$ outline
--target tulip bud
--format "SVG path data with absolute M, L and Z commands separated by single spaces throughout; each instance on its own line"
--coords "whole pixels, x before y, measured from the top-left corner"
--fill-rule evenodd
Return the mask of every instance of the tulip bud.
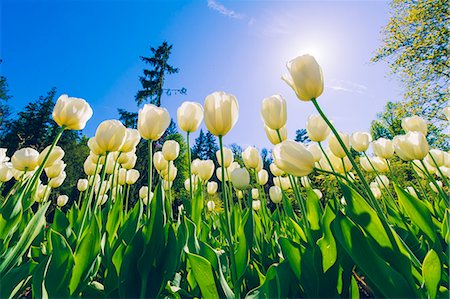
M 62 207 L 67 204 L 69 197 L 66 195 L 59 195 L 57 199 L 57 205 L 60 207 Z
M 275 145 L 287 139 L 287 131 L 286 126 L 283 127 L 278 130 L 278 132 L 275 130 L 273 130 L 266 126 L 264 126 L 264 128 L 267 137 L 272 144 Z M 281 141 L 280 139 L 281 137 Z
M 126 132 L 124 140 L 124 142 L 121 147 L 119 151 L 125 153 L 133 151 L 141 140 L 141 137 L 138 130 L 130 128 L 126 128 Z
M 126 134 L 126 127 L 118 120 L 106 120 L 101 123 L 97 128 L 95 136 L 95 140 L 100 149 L 104 152 L 111 152 L 118 151 L 122 146 L 124 142 Z
M 425 158 L 425 162 L 426 162 L 434 167 L 439 167 L 444 166 L 445 162 L 445 154 L 447 154 L 443 151 L 438 149 L 431 149 L 428 154 Z
M 46 201 L 49 197 L 51 192 L 51 188 L 50 188 L 46 185 L 39 184 L 37 190 L 36 189 L 35 200 L 37 202 L 41 202 Z
M 384 175 L 380 175 L 375 178 L 375 181 L 379 188 L 387 188 L 389 185 L 389 179 Z
M 129 169 L 128 171 L 127 169 L 126 180 L 126 184 L 128 185 L 132 185 L 136 183 L 136 182 L 139 178 L 140 174 L 138 170 L 134 169 Z
M 122 168 L 129 170 L 135 167 L 137 160 L 137 156 L 134 152 L 130 152 L 128 153 L 127 154 L 127 159 L 126 163 L 121 164 Z
M 223 180 L 222 177 L 222 167 L 218 167 L 216 170 L 216 175 L 218 179 L 222 182 Z M 224 179 L 225 179 L 224 181 L 228 181 L 229 180 L 229 176 L 227 175 L 227 171 L 225 171 L 225 175 Z
M 313 99 L 317 99 L 323 92 L 324 84 L 322 69 L 313 56 L 309 55 L 302 55 L 288 62 L 287 66 L 290 76 L 288 75 L 283 76 L 282 78 L 295 92 L 298 98 L 303 101 L 309 101 Z
M 237 121 L 238 117 L 238 103 L 236 99 L 233 95 L 222 92 L 215 92 L 205 97 L 204 108 L 204 121 L 206 126 L 211 133 L 216 136 L 224 136 L 233 128 Z
M 148 195 L 148 187 L 146 186 L 142 186 L 139 190 L 139 198 L 142 199 L 146 198 Z
M 106 181 L 104 181 L 99 180 L 95 182 L 94 189 L 95 194 L 97 194 L 102 195 L 107 193 L 110 187 L 110 182 L 105 180 Z
M 218 184 L 216 182 L 212 181 L 211 181 L 207 183 L 207 190 L 208 194 L 212 195 L 216 193 L 218 188 Z
M 236 190 L 236 197 L 239 199 L 243 199 L 243 192 L 240 190 Z
M 87 190 L 88 186 L 88 180 L 86 179 L 79 179 L 77 183 L 77 187 L 78 191 L 82 192 Z
M 12 164 L 15 169 L 21 171 L 31 171 L 35 170 L 38 165 L 38 162 L 39 152 L 34 149 L 27 147 L 28 148 L 23 148 L 16 151 L 13 155 L 11 159 Z
M 91 176 L 95 174 L 100 172 L 102 168 L 102 165 L 97 165 L 93 163 L 92 162 L 89 158 L 85 160 L 83 167 L 84 167 L 84 171 L 87 176 Z M 96 171 L 97 168 L 97 173 Z
M 166 161 L 163 154 L 161 151 L 157 151 L 159 152 L 155 152 L 153 156 L 153 164 L 155 168 L 158 172 L 160 172 L 166 169 L 167 169 L 168 165 L 167 159 Z
M 216 206 L 214 201 L 211 200 L 207 202 L 207 208 L 209 212 L 210 212 L 214 211 L 215 207 Z
M 191 173 L 197 175 L 198 175 L 198 171 L 200 159 L 197 158 L 195 159 L 191 162 Z
M 154 194 L 152 193 L 154 192 L 150 192 L 150 201 L 149 199 L 146 193 L 146 196 L 143 198 L 141 198 L 142 201 L 145 206 L 149 205 L 151 202 Z
M 66 176 L 67 176 L 65 171 L 64 171 L 60 173 L 58 177 L 50 179 L 49 183 L 48 181 L 48 186 L 49 186 L 54 189 L 55 188 L 57 188 L 61 186 L 66 178 Z
M 300 182 L 303 187 L 306 188 L 311 188 L 311 186 L 309 178 L 306 176 L 304 176 L 300 178 Z
M 7 163 L 0 163 L 0 182 L 8 182 L 13 176 L 13 168 L 11 163 L 9 162 L 5 162 Z
M 389 159 L 393 157 L 394 151 L 394 145 L 392 141 L 388 139 L 383 138 L 379 138 L 379 139 L 373 142 L 372 145 L 373 150 L 375 155 L 385 159 Z
M 313 189 L 314 193 L 315 193 L 319 200 L 322 199 L 323 195 L 321 191 L 318 189 Z
M 254 188 L 251 190 L 251 193 L 252 199 L 258 199 L 259 197 L 259 193 L 258 189 Z
M 216 151 L 216 157 L 219 164 L 221 166 L 226 168 L 230 166 L 233 161 L 234 157 L 232 150 L 228 148 L 223 147 L 224 164 L 224 166 L 222 162 L 220 150 Z
M 173 161 L 178 157 L 180 149 L 180 146 L 178 142 L 174 140 L 168 140 L 164 142 L 162 149 L 162 153 L 166 161 Z
M 274 204 L 277 204 L 281 202 L 282 198 L 282 191 L 280 187 L 276 186 L 273 186 L 269 188 L 269 196 L 271 200 Z
M 253 169 L 258 167 L 259 161 L 261 158 L 259 153 L 257 149 L 253 147 L 249 146 L 243 151 L 242 156 L 243 161 L 245 165 L 248 169 Z
M 439 191 L 435 185 L 435 183 L 434 185 L 431 181 L 429 184 L 433 192 L 438 193 L 439 193 Z M 437 180 L 436 179 L 436 184 L 438 185 L 441 190 L 443 186 L 443 183 L 441 181 Z
M 49 167 L 45 168 L 45 172 L 48 178 L 50 179 L 58 177 L 65 169 L 66 168 L 66 164 L 61 160 L 56 161 L 58 162 L 53 163 L 53 165 Z
M 250 176 L 248 171 L 244 168 L 236 168 L 238 169 L 234 169 L 232 173 L 230 174 L 232 183 L 233 183 L 234 187 L 240 190 L 243 190 L 247 188 L 250 182 Z
M 295 176 L 305 176 L 309 174 L 313 171 L 314 167 L 314 160 L 312 155 L 306 148 L 303 144 L 296 142 L 292 140 L 286 140 L 281 143 L 276 145 L 273 150 L 273 155 L 275 163 L 279 168 L 287 173 L 291 174 Z
M 364 171 L 369 172 L 369 173 L 374 172 L 374 170 L 372 166 L 370 164 L 369 160 L 365 157 L 361 157 L 360 160 L 360 164 Z
M 409 186 L 406 188 L 406 191 L 411 195 L 417 198 L 418 198 L 418 196 L 415 189 L 413 187 Z
M 287 120 L 287 108 L 285 99 L 280 95 L 274 95 L 263 99 L 261 109 L 261 115 L 266 126 L 272 130 L 282 129 L 286 124 Z
M 117 184 L 121 185 L 125 185 L 126 181 L 127 174 L 127 170 L 122 168 L 120 169 L 119 169 L 118 173 L 118 177 Z
M 380 199 L 382 196 L 381 190 L 377 187 L 370 187 L 370 189 L 372 193 L 376 199 Z
M 258 184 L 262 186 L 263 186 L 267 183 L 269 176 L 267 170 L 263 169 L 257 173 L 258 177 Z
M 232 171 L 234 171 L 234 169 L 241 168 L 241 167 L 238 162 L 232 162 L 229 167 L 226 168 L 226 174 L 228 178 L 229 178 Z
M 421 160 L 425 158 L 429 151 L 429 146 L 427 141 L 425 137 L 422 133 L 418 132 L 409 132 L 405 135 L 397 136 L 395 140 L 395 151 L 400 158 L 406 161 L 417 160 Z
M 253 200 L 252 202 L 252 206 L 253 210 L 257 212 L 258 211 L 259 211 L 261 207 L 261 203 L 260 200 Z
M 278 176 L 282 176 L 286 173 L 285 172 L 277 167 L 275 163 L 271 163 L 269 167 L 272 174 L 277 177 Z
M 8 162 L 9 160 L 9 159 L 6 155 L 7 149 L 5 148 L 0 148 L 0 163 Z
M 162 182 L 163 189 L 167 191 L 168 190 L 172 187 L 173 183 L 172 181 L 168 181 L 163 179 Z
M 206 182 L 207 181 L 211 178 L 214 172 L 214 170 L 215 166 L 213 161 L 211 160 L 207 160 L 203 161 L 199 160 L 198 165 L 198 170 L 197 168 L 198 175 L 202 181 Z
M 317 144 L 314 143 L 309 145 L 308 144 L 307 148 L 311 153 L 313 156 L 315 162 L 319 162 L 320 161 L 322 157 L 322 153 L 321 150 Z
M 192 182 L 192 186 L 193 192 L 196 192 L 197 188 L 198 181 L 198 177 L 196 175 L 192 175 L 191 178 Z M 185 190 L 189 192 L 190 190 L 190 180 L 191 179 L 187 178 L 184 183 Z
M 178 124 L 181 130 L 185 132 L 195 132 L 198 128 L 200 124 L 203 119 L 203 107 L 199 103 L 186 101 L 182 103 L 182 104 L 177 110 L 177 114 Z
M 323 118 L 319 115 L 310 115 L 308 118 L 306 125 L 306 129 L 308 137 L 311 141 L 318 142 L 322 142 L 326 140 L 329 135 L 331 130 L 328 125 Z
M 372 137 L 369 133 L 365 132 L 356 132 L 351 135 L 351 145 L 353 149 L 359 152 L 366 152 L 369 146 L 372 141 Z
M 47 159 L 46 164 L 45 162 L 44 168 L 52 166 L 53 163 L 57 161 L 62 159 L 65 153 L 64 152 L 62 148 L 58 146 L 55 146 Z M 48 154 L 51 146 L 47 146 L 39 155 L 38 160 L 38 165 L 42 165 L 43 161 Z
M 53 110 L 52 116 L 54 120 L 60 127 L 65 126 L 66 129 L 71 130 L 82 130 L 86 126 L 86 122 L 92 117 L 93 111 L 89 104 L 83 99 L 79 98 L 69 97 L 65 94 L 62 94 L 58 99 Z
M 339 142 L 336 136 L 334 134 L 330 136 L 329 141 L 329 147 L 332 153 L 339 158 L 343 158 L 347 156 L 346 155 L 345 151 Z M 342 140 L 348 151 L 350 148 L 350 139 L 349 135 L 342 132 L 338 132 L 339 136 Z
M 288 177 L 274 177 L 273 181 L 275 186 L 277 186 L 281 188 L 283 190 L 288 190 L 292 189 L 292 186 L 290 181 Z
M 110 175 L 114 173 L 118 168 L 119 166 L 114 159 L 114 157 L 111 153 L 111 155 L 108 155 L 104 165 L 105 169 L 105 172 Z
M 161 172 L 161 176 L 162 176 L 164 180 L 171 182 L 173 182 L 177 175 L 177 168 L 174 166 L 172 161 L 170 161 L 171 165 L 170 164 L 170 169 L 168 168 L 164 170 Z
M 411 117 L 407 117 L 403 119 L 401 124 L 404 131 L 407 132 L 421 132 L 425 137 L 427 134 L 427 125 L 425 121 L 425 120 L 418 116 L 413 116 Z
M 158 140 L 164 133 L 172 121 L 168 112 L 165 108 L 161 108 L 156 106 L 152 104 L 146 104 L 138 111 L 138 129 L 140 134 L 144 139 L 149 140 Z
M 101 207 L 103 205 L 107 202 L 108 198 L 108 195 L 106 194 L 102 194 L 99 196 L 98 203 Z

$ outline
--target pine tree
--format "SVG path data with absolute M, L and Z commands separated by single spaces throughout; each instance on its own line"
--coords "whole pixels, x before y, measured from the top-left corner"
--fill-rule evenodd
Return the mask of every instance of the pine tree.
M 9 91 L 7 82 L 6 77 L 2 76 L 0 76 L 0 132 L 3 137 L 4 129 L 6 125 L 11 114 L 9 105 L 8 104 L 8 100 L 12 97 L 9 95 Z M 1 64 L 1 59 L 0 62 Z
M 216 153 L 219 148 L 218 147 L 216 137 L 208 131 L 206 135 L 201 128 L 199 135 L 195 140 L 194 144 L 191 150 L 192 159 L 200 158 L 198 159 L 205 160 L 209 159 L 216 162 Z
M 302 143 L 309 143 L 311 141 L 308 136 L 307 133 L 306 129 L 298 129 L 297 131 L 296 129 L 296 134 L 295 141 Z

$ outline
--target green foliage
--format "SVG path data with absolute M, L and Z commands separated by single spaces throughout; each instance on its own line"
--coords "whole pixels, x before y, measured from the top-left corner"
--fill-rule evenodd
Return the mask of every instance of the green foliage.
M 450 98 L 450 92 L 448 88 L 450 77 L 449 53 L 450 45 L 450 35 L 448 23 L 448 12 L 450 7 L 447 0 L 438 0 L 412 1 L 406 0 L 391 0 L 391 14 L 388 24 L 384 27 L 382 44 L 372 61 L 386 61 L 394 75 L 400 78 L 405 88 L 404 95 L 404 101 L 397 103 L 391 103 L 387 105 L 385 111 L 390 114 L 392 110 L 399 121 L 403 116 L 418 115 L 426 119 L 431 126 L 436 128 L 435 135 L 431 139 L 433 145 L 449 148 L 448 138 L 445 141 L 445 135 L 439 132 L 446 126 L 445 117 L 442 112 Z M 395 119 L 388 120 L 380 116 L 382 125 L 391 133 L 398 128 Z

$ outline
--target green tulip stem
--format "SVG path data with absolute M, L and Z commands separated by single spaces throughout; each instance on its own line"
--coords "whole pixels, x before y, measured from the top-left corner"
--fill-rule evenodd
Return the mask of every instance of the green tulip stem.
M 312 246 L 314 242 L 312 238 L 310 230 L 310 226 L 308 221 L 306 217 L 307 217 L 307 212 L 305 204 L 297 185 L 295 181 L 295 177 L 291 175 L 289 175 L 289 179 L 299 206 L 302 215 L 301 216 L 305 230 L 307 241 L 311 243 Z
M 150 205 L 149 205 L 151 198 L 150 199 L 151 194 L 152 184 L 152 174 L 153 154 L 153 140 L 150 140 L 149 138 L 148 143 L 148 189 L 147 195 L 148 203 L 146 208 L 147 216 L 148 220 L 150 216 Z
M 282 142 L 282 138 L 280 133 L 279 130 L 279 129 L 276 130 L 277 134 L 280 144 Z
M 109 154 L 109 152 L 106 152 L 105 159 L 105 163 L 102 169 L 101 179 L 100 181 L 100 185 L 97 193 L 95 197 L 94 208 L 93 213 L 94 215 L 96 210 L 99 205 L 99 200 L 100 192 L 102 189 L 103 184 L 105 179 L 106 173 L 106 168 L 107 158 Z
M 127 213 L 128 209 L 129 201 L 129 197 L 130 185 L 126 184 L 125 189 L 126 189 L 125 194 L 125 214 Z
M 411 161 L 410 160 L 410 164 L 412 171 L 413 174 L 425 199 L 428 201 L 430 201 L 425 190 L 423 186 L 420 178 L 418 174 L 413 166 L 414 163 Z
M 168 194 L 169 210 L 170 211 L 166 211 L 170 214 L 168 216 L 170 220 L 173 220 L 173 215 L 172 211 L 173 205 L 171 197 L 171 189 L 170 172 L 170 161 L 168 161 L 167 176 Z
M 80 191 L 77 203 L 78 205 L 79 207 L 81 203 L 82 194 L 83 196 L 83 191 Z
M 192 178 L 191 165 L 191 153 L 189 135 L 190 137 L 190 132 L 188 132 L 186 133 L 187 147 L 187 160 L 189 175 L 189 180 L 190 190 L 189 188 L 190 196 L 190 200 L 192 203 L 193 197 Z
M 227 228 L 228 232 L 226 235 L 228 243 L 230 250 L 231 269 L 232 269 L 231 273 L 235 295 L 236 299 L 240 297 L 240 287 L 238 284 L 236 274 L 236 266 L 234 248 L 234 244 L 232 238 L 232 232 L 230 214 L 230 207 L 229 200 L 227 194 L 227 190 L 225 179 L 225 170 L 224 166 L 223 141 L 223 135 L 218 136 L 219 140 L 220 154 L 222 164 L 221 171 L 221 175 L 222 191 L 225 203 L 225 216 L 227 223 Z

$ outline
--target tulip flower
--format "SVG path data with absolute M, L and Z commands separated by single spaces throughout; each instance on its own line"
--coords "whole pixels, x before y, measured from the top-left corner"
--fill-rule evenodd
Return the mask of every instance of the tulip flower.
M 273 181 L 275 186 L 277 186 L 281 188 L 283 190 L 288 190 L 292 189 L 292 186 L 290 181 L 288 177 L 274 177 Z
M 450 120 L 450 106 L 448 106 L 444 108 L 443 111 L 443 112 L 449 122 Z
M 275 163 L 271 163 L 269 166 L 270 170 L 273 175 L 274 176 L 279 177 L 277 176 L 282 176 L 286 173 L 285 172 L 277 167 Z
M 286 126 L 283 127 L 278 130 L 278 131 L 270 129 L 270 128 L 265 125 L 264 128 L 267 137 L 270 142 L 274 145 L 275 145 L 287 139 L 287 136 L 288 134 Z M 281 141 L 280 139 L 281 137 Z
M 415 189 L 413 187 L 409 186 L 406 188 L 406 191 L 411 195 L 417 198 L 418 198 L 418 196 Z
M 275 204 L 277 204 L 281 202 L 282 200 L 282 191 L 280 187 L 276 186 L 271 186 L 269 189 L 269 196 L 271 201 Z
M 167 169 L 168 165 L 167 160 L 166 161 L 163 154 L 160 150 L 153 155 L 153 162 L 154 166 L 158 172 L 160 172 L 166 169 Z
M 133 151 L 135 151 L 136 145 L 140 142 L 141 138 L 139 131 L 137 129 L 127 128 L 126 127 L 126 132 L 124 140 L 124 142 L 119 150 L 121 152 L 127 153 Z
M 280 95 L 274 95 L 263 99 L 261 109 L 261 116 L 266 126 L 272 130 L 278 130 L 286 126 L 287 118 L 287 107 L 285 99 Z
M 28 148 L 23 148 L 16 151 L 13 155 L 11 159 L 12 164 L 14 168 L 15 169 L 21 171 L 31 171 L 35 170 L 38 165 L 39 152 L 34 149 L 27 147 Z
M 370 189 L 372 193 L 376 199 L 380 199 L 382 196 L 382 194 L 380 188 L 376 187 L 370 187 Z
M 351 139 L 350 142 L 353 149 L 359 152 L 366 152 L 369 146 L 372 141 L 372 137 L 369 133 L 365 132 L 356 132 L 351 135 Z
M 427 141 L 424 135 L 420 132 L 408 132 L 406 135 L 396 136 L 395 141 L 395 151 L 400 158 L 406 161 L 417 160 L 421 160 L 425 158 L 429 151 L 429 146 Z
M 102 148 L 98 145 L 96 139 L 95 141 L 95 137 L 91 137 L 88 141 L 88 143 L 87 144 L 91 152 L 95 154 L 96 155 L 100 156 L 104 155 L 104 152 Z
M 259 192 L 257 188 L 253 188 L 251 191 L 252 200 L 253 199 L 258 199 L 259 197 Z
M 311 186 L 309 178 L 306 176 L 304 176 L 300 178 L 300 182 L 303 187 L 306 188 L 310 188 Z
M 77 187 L 78 191 L 82 192 L 87 190 L 88 186 L 88 180 L 86 179 L 79 179 L 77 183 Z
M 188 133 L 196 131 L 200 125 L 200 124 L 203 119 L 203 107 L 199 103 L 186 101 L 182 103 L 182 104 L 177 110 L 177 114 L 178 124 L 181 130 Z
M 45 172 L 48 178 L 50 179 L 58 177 L 65 169 L 66 168 L 66 164 L 61 160 L 58 160 L 58 161 L 52 164 L 52 166 L 45 168 Z
M 216 136 L 224 136 L 233 128 L 236 123 L 238 119 L 238 103 L 236 99 L 233 95 L 222 92 L 215 92 L 205 97 L 204 108 L 204 121 L 206 126 L 211 133 Z
M 425 137 L 427 134 L 427 125 L 424 119 L 418 116 L 414 116 L 410 117 L 407 117 L 403 119 L 401 124 L 404 131 L 407 132 L 421 132 Z
M 445 162 L 445 154 L 449 154 L 441 150 L 437 149 L 431 149 L 426 157 L 424 161 L 433 166 L 434 167 L 439 167 L 444 166 Z
M 214 201 L 211 200 L 207 202 L 207 208 L 209 212 L 210 212 L 214 211 L 215 207 L 216 206 Z
M 302 55 L 290 61 L 287 66 L 290 76 L 286 75 L 281 78 L 295 91 L 298 98 L 303 101 L 309 101 L 313 99 L 317 99 L 322 93 L 324 88 L 324 82 L 321 68 L 313 56 L 309 55 Z
M 177 175 L 177 172 L 178 170 L 173 164 L 169 166 L 171 167 L 164 170 L 161 172 L 161 176 L 162 176 L 164 180 L 171 182 L 173 182 Z M 173 163 L 172 161 L 169 163 Z
M 143 139 L 150 140 L 158 140 L 164 133 L 170 124 L 171 120 L 170 116 L 168 112 L 165 108 L 158 107 L 152 104 L 146 104 L 138 111 L 138 130 Z
M 101 123 L 97 128 L 95 136 L 95 140 L 97 144 L 103 153 L 110 152 L 118 151 L 122 146 L 125 140 L 126 134 L 126 127 L 118 120 L 106 120 Z
M 307 148 L 311 153 L 313 156 L 315 162 L 319 162 L 321 160 L 322 156 L 322 152 L 320 148 L 317 144 L 313 143 L 309 145 L 308 144 Z
M 3 162 L 5 163 L 0 163 L 0 182 L 8 182 L 13 176 L 13 167 L 11 163 L 9 162 Z
M 392 141 L 388 139 L 382 138 L 378 139 L 372 143 L 372 147 L 375 155 L 385 159 L 389 159 L 393 157 L 394 151 L 394 145 Z
M 241 166 L 236 162 L 232 162 L 229 167 L 226 168 L 226 174 L 227 178 L 229 178 L 231 173 L 232 171 L 233 173 L 234 169 L 241 168 Z
M 46 201 L 49 197 L 51 192 L 51 188 L 46 185 L 39 184 L 37 189 L 36 191 L 35 198 L 36 202 L 41 202 Z
M 197 158 L 195 159 L 191 162 L 191 170 L 192 174 L 198 175 L 199 163 L 201 160 Z
M 138 170 L 134 169 L 129 169 L 128 171 L 127 169 L 126 180 L 126 184 L 128 185 L 132 185 L 136 183 L 140 176 L 140 174 Z
M 62 148 L 58 146 L 54 146 L 44 166 L 43 165 L 44 168 L 52 166 L 53 163 L 57 161 L 62 159 L 65 153 L 64 152 Z M 51 147 L 52 146 L 48 146 L 39 154 L 38 161 L 38 165 L 42 164 L 49 151 Z
M 65 93 L 58 98 L 58 99 L 53 110 L 52 116 L 55 122 L 61 127 L 63 127 L 68 130 L 81 130 L 85 128 L 87 121 L 93 116 L 93 111 L 89 104 L 83 99 L 79 98 L 69 97 Z
M 103 194 L 107 193 L 109 189 L 111 186 L 110 182 L 105 180 L 106 181 L 103 181 L 99 180 L 95 182 L 94 189 L 95 194 L 103 195 Z
M 323 118 L 319 115 L 310 115 L 308 118 L 306 125 L 306 129 L 308 137 L 311 141 L 318 142 L 322 142 L 326 140 L 329 135 L 331 131 L 331 130 Z
M 429 184 L 431 189 L 432 189 L 433 192 L 438 193 L 439 193 L 439 191 L 435 185 L 435 183 L 434 185 L 431 181 Z M 436 184 L 438 185 L 441 190 L 443 186 L 443 185 L 442 181 L 436 180 Z
M 233 161 L 234 157 L 232 150 L 224 147 L 223 150 L 224 162 L 224 166 L 221 159 L 221 157 L 220 150 L 216 151 L 216 157 L 219 164 L 219 165 L 224 167 L 227 168 L 230 166 Z
M 375 180 L 376 184 L 381 188 L 387 188 L 389 185 L 389 179 L 384 175 L 380 175 L 375 178 Z
M 267 171 L 268 170 L 262 169 L 257 173 L 258 178 L 258 182 L 257 183 L 262 186 L 263 186 L 267 183 L 269 178 L 269 175 Z
M 118 173 L 117 184 L 120 185 L 124 185 L 126 184 L 127 170 L 122 168 L 120 169 L 119 169 Z
M 253 210 L 257 212 L 258 211 L 260 210 L 261 206 L 261 201 L 259 200 L 253 200 L 252 202 L 252 206 Z
M 232 182 L 234 187 L 240 190 L 245 190 L 248 186 L 250 183 L 250 177 L 249 173 L 246 168 L 238 168 L 233 170 L 230 175 L 230 178 Z
M 54 189 L 60 187 L 63 183 L 67 176 L 65 171 L 63 171 L 58 177 L 50 179 L 48 183 L 48 187 L 49 186 Z
M 168 140 L 164 142 L 162 149 L 162 153 L 166 161 L 173 161 L 178 157 L 180 150 L 180 146 L 178 142 L 174 140 Z
M 220 181 L 222 182 L 223 181 L 222 178 L 222 167 L 218 167 L 216 170 L 216 176 L 219 180 Z M 224 177 L 225 181 L 224 179 L 225 182 L 229 180 L 229 176 L 228 176 L 225 171 Z
M 242 158 L 245 165 L 248 169 L 254 169 L 258 167 L 259 161 L 261 158 L 261 157 L 257 149 L 253 147 L 249 146 L 242 152 Z
M 353 167 L 348 157 L 340 158 L 336 156 L 332 153 L 330 149 L 326 149 L 327 160 L 324 156 L 320 162 L 322 169 L 329 171 L 333 170 L 338 173 L 344 173 L 349 172 L 352 168 Z M 328 163 L 331 162 L 331 165 Z
M 203 160 L 205 161 L 200 160 L 198 163 L 198 168 L 197 173 L 201 180 L 205 182 L 209 180 L 212 176 L 213 175 L 215 166 L 213 161 L 211 160 Z
M 87 159 L 86 159 L 83 165 L 85 174 L 88 176 L 92 176 L 92 175 L 96 174 L 96 167 L 97 169 L 97 173 L 99 173 L 102 167 L 102 165 L 97 165 L 93 163 L 92 162 L 89 158 Z
M 119 166 L 117 162 L 114 159 L 113 155 L 109 155 L 106 160 L 104 165 L 105 169 L 105 172 L 110 175 L 114 173 L 117 170 Z
M 194 175 L 192 175 L 191 177 L 192 183 L 192 187 L 194 193 L 197 189 L 198 181 L 198 176 Z M 187 178 L 184 183 L 185 190 L 189 192 L 190 190 L 190 180 L 191 179 Z
M 296 142 L 292 140 L 286 140 L 281 143 L 276 145 L 273 150 L 273 155 L 276 166 L 287 173 L 296 176 L 305 176 L 309 174 L 313 171 L 314 167 L 314 159 L 312 155 L 306 148 L 303 144 Z
M 106 194 L 101 194 L 98 199 L 98 203 L 101 207 L 103 205 L 107 202 L 108 198 L 108 195 Z
M 167 191 L 171 188 L 172 188 L 173 182 L 174 181 L 168 181 L 164 179 L 162 181 L 162 185 L 164 190 Z
M 212 181 L 211 181 L 207 183 L 207 193 L 211 195 L 215 194 L 216 193 L 218 188 L 218 184 L 216 182 Z
M 62 207 L 67 204 L 69 197 L 66 195 L 59 195 L 57 199 L 57 205 L 60 207 Z
M 148 193 L 148 187 L 146 186 L 142 186 L 139 190 L 139 198 L 141 199 L 145 199 L 143 198 L 147 197 Z
M 318 189 L 313 189 L 313 191 L 316 195 L 318 198 L 318 199 L 322 199 L 323 195 L 321 191 Z
M 9 161 L 9 157 L 6 156 L 7 149 L 5 148 L 0 148 L 0 163 L 8 162 Z
M 243 199 L 243 192 L 240 190 L 236 190 L 236 197 L 239 199 Z
M 346 155 L 345 151 L 339 142 L 335 135 L 331 135 L 329 139 L 329 147 L 332 153 L 339 158 L 343 158 L 347 156 Z M 350 139 L 349 135 L 342 132 L 338 132 L 339 136 L 344 143 L 347 149 L 349 150 L 350 148 Z

